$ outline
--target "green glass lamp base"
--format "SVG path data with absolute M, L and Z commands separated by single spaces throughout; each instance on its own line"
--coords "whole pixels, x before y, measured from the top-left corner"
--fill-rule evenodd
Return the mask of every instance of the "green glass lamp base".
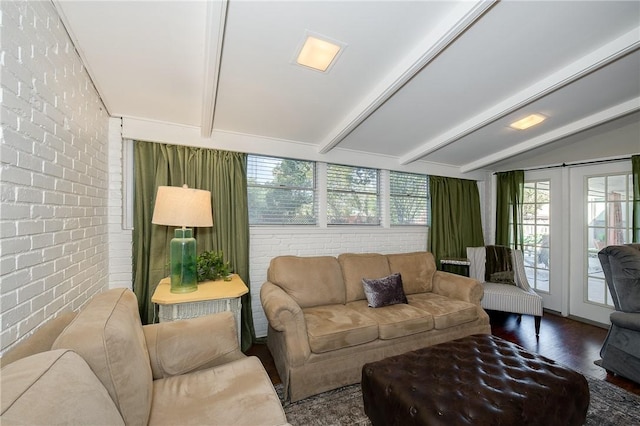
M 181 228 L 183 229 L 175 229 L 174 236 L 170 243 L 171 293 L 187 293 L 196 291 L 198 289 L 197 280 L 196 255 L 196 240 L 193 238 L 192 229 Z

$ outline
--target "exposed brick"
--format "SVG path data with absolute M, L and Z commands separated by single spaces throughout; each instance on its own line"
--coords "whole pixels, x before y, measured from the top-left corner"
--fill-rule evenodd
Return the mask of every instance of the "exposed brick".
M 108 288 L 108 242 L 107 216 L 109 163 L 108 152 L 109 119 L 101 100 L 69 39 L 52 2 L 2 2 L 2 66 L 0 84 L 2 91 L 2 166 L 0 170 L 2 206 L 0 210 L 0 272 L 2 280 L 2 327 L 0 352 L 4 352 L 46 320 L 62 311 L 79 308 L 93 295 Z

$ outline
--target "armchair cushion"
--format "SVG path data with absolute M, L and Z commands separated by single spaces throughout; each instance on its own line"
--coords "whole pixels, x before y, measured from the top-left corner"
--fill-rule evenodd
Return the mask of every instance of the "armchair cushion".
M 40 327 L 27 339 L 19 343 L 14 347 L 6 352 L 0 359 L 1 365 L 6 365 L 18 360 L 34 354 L 50 350 L 53 343 L 60 333 L 64 330 L 77 314 L 76 312 L 65 312 L 52 319 Z
M 11 424 L 34 425 L 74 425 L 125 425 L 121 415 L 106 390 L 84 360 L 71 350 L 61 349 L 59 350 L 42 352 L 18 360 L 3 368 L 0 376 L 2 393 L 0 423 L 7 425 Z
M 154 379 L 162 378 L 186 373 L 211 367 L 244 357 L 239 348 L 233 314 L 229 311 L 191 319 L 145 325 L 143 329 L 149 354 Z
M 152 374 L 145 340 L 139 315 L 137 299 L 131 290 L 120 288 L 110 290 L 95 296 L 60 335 L 53 344 L 52 349 L 71 349 L 78 353 L 89 365 L 95 374 L 100 380 L 119 409 L 126 424 L 147 424 L 152 403 Z
M 151 415 L 149 423 L 158 426 L 192 425 L 196 426 L 217 424 L 222 425 L 287 425 L 286 417 L 270 379 L 257 357 L 245 357 L 245 358 L 212 368 L 183 375 L 174 376 L 154 381 L 153 386 L 154 409 Z
M 485 281 L 496 283 L 516 285 L 512 261 L 512 254 L 510 248 L 502 246 L 486 246 L 485 255 Z

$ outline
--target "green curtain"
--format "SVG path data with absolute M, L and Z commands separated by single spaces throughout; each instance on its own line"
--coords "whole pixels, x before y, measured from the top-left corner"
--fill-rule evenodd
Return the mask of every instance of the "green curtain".
M 151 224 L 157 186 L 181 186 L 185 184 L 192 188 L 212 191 L 212 209 L 214 226 L 210 228 L 194 228 L 198 254 L 207 250 L 222 251 L 225 259 L 250 289 L 249 274 L 249 232 L 246 175 L 246 154 L 215 150 L 136 141 L 134 153 L 135 169 L 133 251 L 133 289 L 138 299 L 141 318 L 144 324 L 152 323 L 155 319 L 155 308 L 150 299 L 159 281 L 169 275 L 169 244 L 175 228 Z M 255 337 L 252 315 L 250 292 L 242 297 L 241 329 L 242 337 L 242 349 L 246 350 L 253 344 Z
M 640 155 L 635 155 L 631 156 L 632 166 L 633 204 L 632 209 L 632 242 L 636 243 L 640 243 Z
M 497 173 L 497 188 L 495 244 L 507 246 L 517 249 L 523 249 L 523 221 L 522 206 L 524 194 L 524 170 L 517 170 L 515 171 L 503 172 Z
M 466 258 L 466 247 L 484 246 L 484 241 L 482 229 L 480 199 L 476 181 L 436 176 L 430 176 L 429 180 L 431 200 L 431 229 L 429 233 L 431 251 L 434 255 L 438 269 L 441 268 L 440 259 L 449 257 L 458 258 Z

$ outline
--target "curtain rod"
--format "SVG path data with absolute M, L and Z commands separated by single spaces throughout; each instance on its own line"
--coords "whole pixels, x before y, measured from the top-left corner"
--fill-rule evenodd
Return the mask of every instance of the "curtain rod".
M 569 163 L 570 164 L 565 163 L 554 165 L 529 168 L 522 169 L 520 170 L 527 171 L 532 171 L 548 169 L 564 167 L 575 166 L 604 163 L 620 161 L 631 160 L 631 157 L 620 157 L 618 158 L 614 158 L 598 160 L 585 161 L 581 162 Z M 495 175 L 501 172 L 493 172 L 494 176 Z

